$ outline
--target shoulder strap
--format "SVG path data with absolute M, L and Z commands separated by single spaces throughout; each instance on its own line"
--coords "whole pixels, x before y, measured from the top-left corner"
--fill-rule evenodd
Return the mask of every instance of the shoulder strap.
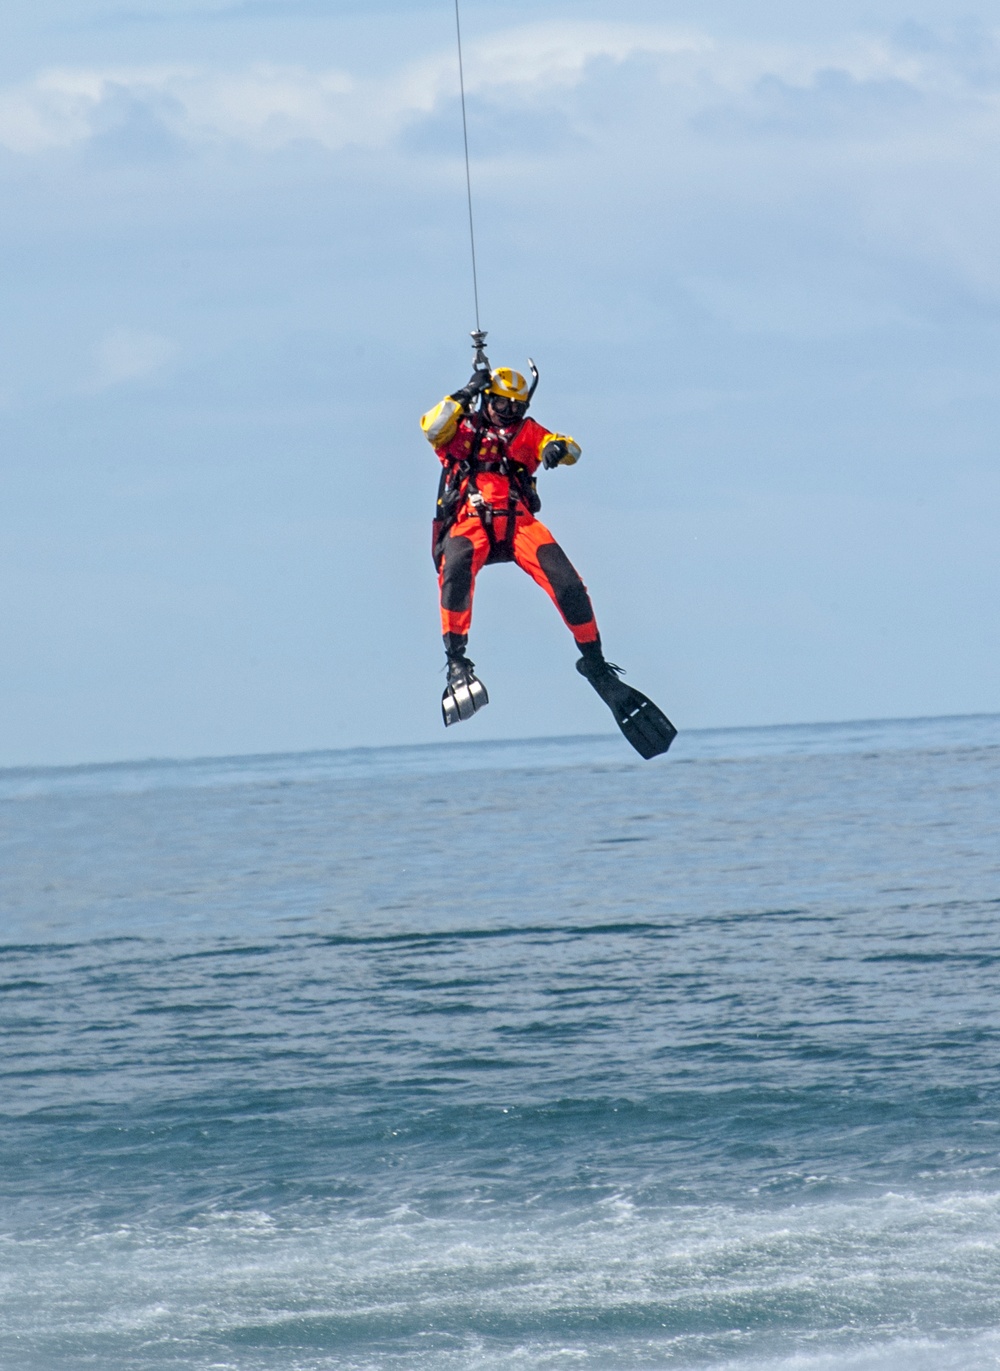
M 485 424 L 481 421 L 477 427 L 468 454 L 456 464 L 458 469 L 469 482 L 471 489 L 476 490 L 474 464 L 478 457 L 485 431 Z

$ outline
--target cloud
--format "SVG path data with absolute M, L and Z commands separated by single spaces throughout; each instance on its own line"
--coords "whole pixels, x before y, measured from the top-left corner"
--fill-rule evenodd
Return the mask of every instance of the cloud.
M 120 327 L 109 333 L 97 346 L 94 353 L 95 369 L 90 381 L 83 389 L 90 393 L 101 392 L 126 383 L 148 377 L 162 369 L 174 356 L 176 349 L 170 340 L 154 332 Z
M 915 99 L 944 98 L 997 115 L 1000 57 L 994 34 L 952 41 L 866 35 L 815 46 L 722 42 L 705 33 L 662 24 L 550 22 L 504 28 L 467 45 L 466 78 L 470 99 L 544 105 L 573 97 L 597 70 L 643 58 L 651 66 L 664 109 L 685 120 L 720 111 L 756 127 L 814 127 L 817 120 L 853 112 L 863 119 L 872 108 L 907 111 Z M 383 147 L 457 95 L 454 53 L 449 48 L 373 80 L 344 70 L 258 63 L 230 72 L 193 65 L 48 70 L 26 83 L 0 91 L 0 145 L 23 156 L 78 145 L 107 134 L 119 111 L 148 106 L 162 135 L 194 145 L 233 143 L 268 152 L 305 139 L 329 149 Z

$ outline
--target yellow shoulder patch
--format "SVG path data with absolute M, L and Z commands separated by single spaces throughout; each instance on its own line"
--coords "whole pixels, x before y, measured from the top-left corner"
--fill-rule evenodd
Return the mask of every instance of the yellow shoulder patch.
M 446 446 L 454 436 L 463 411 L 459 402 L 449 397 L 447 397 L 430 411 L 423 415 L 420 421 L 421 427 L 429 442 L 436 448 Z

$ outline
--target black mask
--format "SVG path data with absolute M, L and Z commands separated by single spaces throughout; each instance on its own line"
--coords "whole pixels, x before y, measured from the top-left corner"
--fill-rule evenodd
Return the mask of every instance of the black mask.
M 525 415 L 527 408 L 527 403 L 507 397 L 490 394 L 487 398 L 487 407 L 488 417 L 504 427 L 520 421 Z

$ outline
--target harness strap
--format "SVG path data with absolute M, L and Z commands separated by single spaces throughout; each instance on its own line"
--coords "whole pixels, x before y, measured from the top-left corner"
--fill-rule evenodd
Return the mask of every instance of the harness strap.
M 517 507 L 521 497 L 519 485 L 510 470 L 505 457 L 499 469 L 508 478 L 509 489 L 506 513 L 506 526 L 502 543 L 498 540 L 494 527 L 494 508 L 482 499 L 476 486 L 474 472 L 469 481 L 470 488 L 479 499 L 469 500 L 481 522 L 488 539 L 491 559 L 496 558 L 498 551 L 502 548 L 505 560 L 513 560 L 516 529 Z
M 508 476 L 510 482 L 509 491 L 506 528 L 504 541 L 506 554 L 510 560 L 513 560 L 514 540 L 516 529 L 516 511 L 519 497 L 513 479 Z
M 454 501 L 450 510 L 445 509 L 446 492 L 452 487 L 452 479 L 456 473 L 467 481 L 469 489 L 475 489 L 473 465 L 478 455 L 483 436 L 483 427 L 479 426 L 475 434 L 469 452 L 464 459 L 451 461 L 442 471 L 440 478 L 436 510 L 445 534 L 456 520 L 460 505 L 458 501 Z
M 485 424 L 480 424 L 468 455 L 458 466 L 466 481 L 469 501 L 480 520 L 489 541 L 490 557 L 494 556 L 498 547 L 493 525 L 493 508 L 484 501 L 477 484 L 475 464 L 485 431 Z

